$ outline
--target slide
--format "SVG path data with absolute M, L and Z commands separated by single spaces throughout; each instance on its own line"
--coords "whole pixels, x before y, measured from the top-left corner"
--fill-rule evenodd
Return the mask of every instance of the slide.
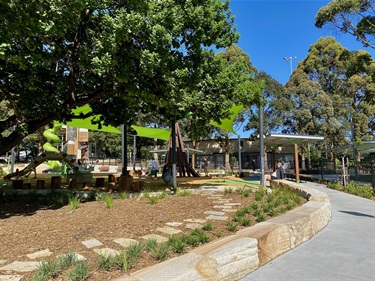
M 58 143 L 61 139 L 54 133 L 60 129 L 61 125 L 57 125 L 52 129 L 48 129 L 42 134 L 47 138 L 48 142 L 43 145 L 45 152 L 36 157 L 30 164 L 26 166 L 23 170 L 10 173 L 3 178 L 5 179 L 18 178 L 27 175 L 36 170 L 36 167 L 44 162 L 49 161 L 48 165 L 52 167 L 56 165 L 60 166 L 60 163 L 64 163 L 71 167 L 74 172 L 83 173 L 87 172 L 75 161 L 75 159 L 66 153 L 61 153 L 52 143 Z

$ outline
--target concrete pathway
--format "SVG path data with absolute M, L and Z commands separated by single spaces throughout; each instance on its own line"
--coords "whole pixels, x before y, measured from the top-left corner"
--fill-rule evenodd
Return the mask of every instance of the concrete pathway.
M 327 226 L 310 240 L 294 249 L 277 258 L 246 276 L 242 281 L 338 281 L 375 281 L 375 202 L 371 200 L 365 199 L 355 196 L 326 188 L 321 185 L 312 183 L 302 183 L 303 186 L 310 186 L 320 191 L 324 192 L 330 197 L 332 212 L 332 219 Z

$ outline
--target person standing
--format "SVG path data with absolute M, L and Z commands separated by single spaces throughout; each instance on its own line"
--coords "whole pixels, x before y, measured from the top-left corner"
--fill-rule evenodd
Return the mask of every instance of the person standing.
M 206 177 L 208 177 L 208 161 L 206 157 L 203 158 L 204 166 L 204 172 Z
M 151 160 L 152 168 L 151 175 L 155 175 L 155 180 L 157 177 L 157 175 L 159 168 L 157 160 L 153 157 L 152 158 L 152 162 Z

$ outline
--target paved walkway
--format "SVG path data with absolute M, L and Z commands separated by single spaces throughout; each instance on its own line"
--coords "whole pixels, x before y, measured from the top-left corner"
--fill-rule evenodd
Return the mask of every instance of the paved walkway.
M 375 281 L 375 202 L 370 200 L 365 199 L 326 188 L 314 183 L 304 183 L 300 185 L 310 186 L 324 192 L 331 198 L 332 218 L 328 226 L 310 240 L 296 248 L 279 257 L 246 276 L 242 281 L 336 281 Z

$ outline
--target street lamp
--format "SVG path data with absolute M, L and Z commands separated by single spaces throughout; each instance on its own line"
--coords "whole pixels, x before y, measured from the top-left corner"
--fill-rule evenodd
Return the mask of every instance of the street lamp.
M 295 56 L 293 57 L 284 57 L 285 62 L 286 61 L 290 61 L 290 70 L 292 76 L 293 69 L 292 65 L 292 61 L 297 59 L 297 57 Z

